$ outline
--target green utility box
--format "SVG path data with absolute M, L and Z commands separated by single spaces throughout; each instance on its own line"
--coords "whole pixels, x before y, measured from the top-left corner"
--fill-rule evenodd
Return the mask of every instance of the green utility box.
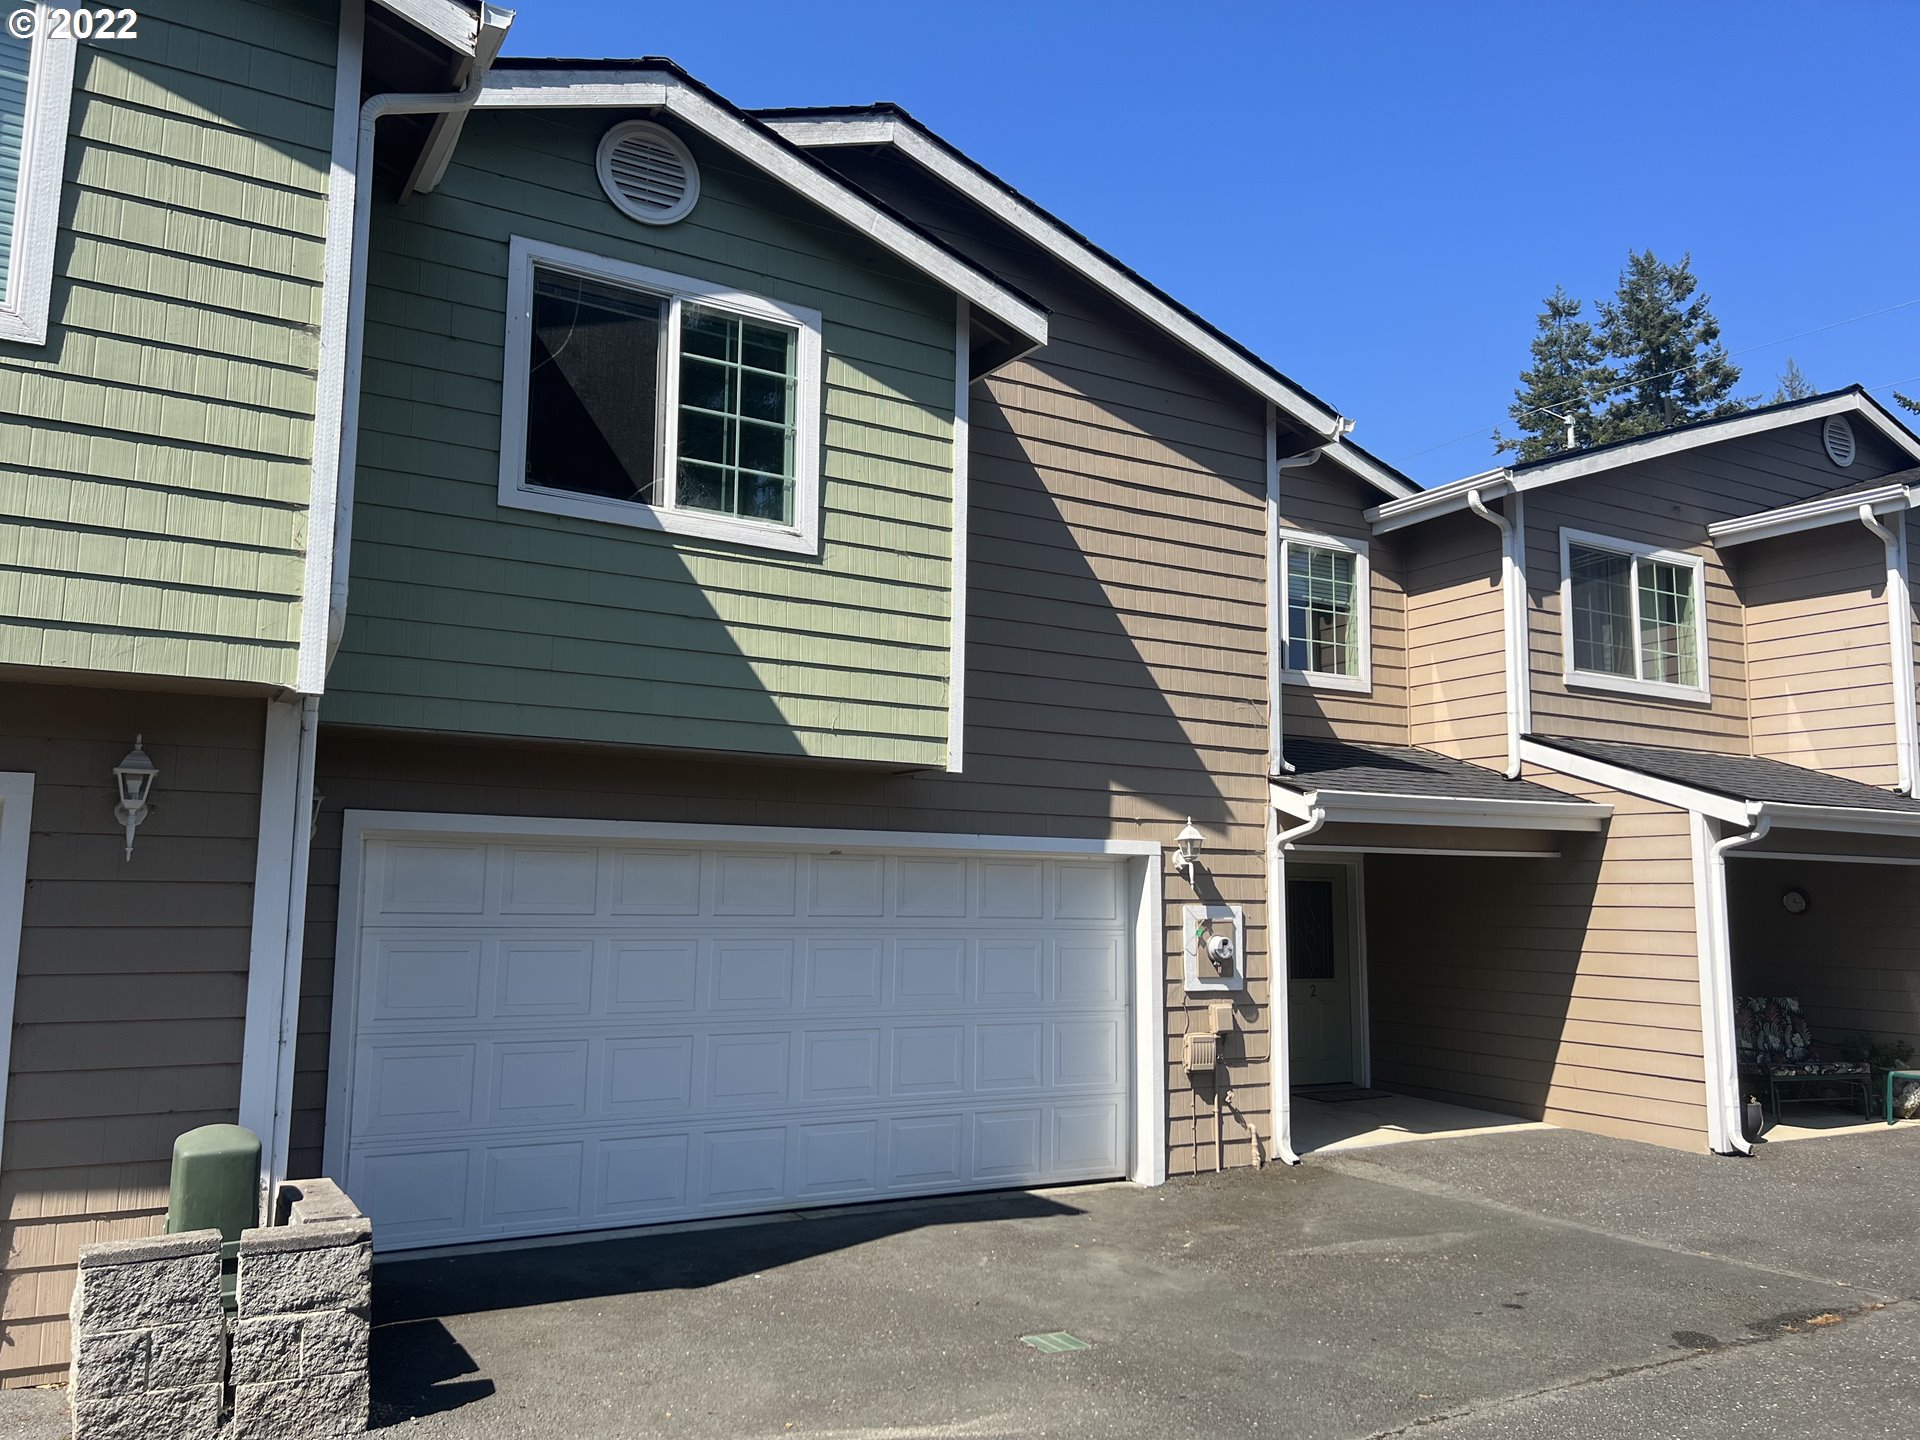
M 238 1247 L 241 1231 L 259 1225 L 258 1205 L 261 1141 L 250 1130 L 236 1125 L 209 1125 L 179 1135 L 173 1150 L 166 1232 L 171 1234 L 208 1229 L 219 1229 L 223 1238 L 223 1294 L 228 1310 L 234 1309 Z

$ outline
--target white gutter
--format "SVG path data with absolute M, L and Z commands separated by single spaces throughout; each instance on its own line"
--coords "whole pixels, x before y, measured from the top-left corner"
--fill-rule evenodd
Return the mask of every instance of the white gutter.
M 440 114 L 469 109 L 480 97 L 489 71 L 477 61 L 461 90 L 451 93 L 389 93 L 370 97 L 360 109 L 354 165 L 346 180 L 345 204 L 351 206 L 352 246 L 347 261 L 351 268 L 343 330 L 340 336 L 340 402 L 334 443 L 337 449 L 332 510 L 332 559 L 327 618 L 325 662 L 320 680 L 338 652 L 346 621 L 364 334 L 367 256 L 372 196 L 371 171 L 378 120 L 392 114 Z M 478 49 L 498 53 L 499 41 L 483 33 L 491 27 L 504 31 L 513 19 L 512 13 L 487 7 Z M 339 195 L 330 195 L 330 228 Z M 330 249 L 328 284 L 330 296 L 334 279 Z M 323 334 L 323 375 L 328 359 L 324 346 L 331 337 Z
M 1269 983 L 1269 1075 L 1273 1153 L 1278 1160 L 1291 1165 L 1302 1163 L 1291 1142 L 1291 1091 L 1287 948 L 1287 914 L 1284 847 L 1317 832 L 1327 822 L 1324 810 L 1316 810 L 1303 824 L 1275 833 L 1273 807 L 1267 809 L 1268 855 L 1267 859 Z
M 1861 506 L 1867 506 L 1878 516 L 1906 509 L 1912 501 L 1906 485 L 1896 483 L 1830 495 L 1784 507 L 1714 522 L 1706 528 L 1710 539 L 1722 550 L 1741 544 L 1799 533 L 1829 525 L 1853 522 Z
M 1528 684 L 1524 668 L 1522 579 L 1516 553 L 1517 529 L 1513 522 L 1489 509 L 1477 487 L 1467 492 L 1467 504 L 1472 513 L 1498 529 L 1501 546 L 1501 592 L 1507 728 L 1507 763 L 1503 773 L 1508 780 L 1518 779 L 1522 772 L 1519 740 L 1522 734 L 1521 697 Z
M 1310 450 L 1282 459 L 1277 454 L 1278 416 L 1276 406 L 1269 404 L 1266 411 L 1265 454 L 1267 477 L 1266 582 L 1268 647 L 1269 777 L 1293 772 L 1284 755 L 1284 647 L 1286 643 L 1283 577 L 1279 576 L 1279 475 L 1283 471 L 1307 468 L 1328 454 L 1352 423 L 1336 417 L 1333 435 Z
M 1756 806 L 1750 808 L 1751 830 L 1715 840 L 1708 820 L 1696 811 L 1691 817 L 1694 839 L 1696 888 L 1704 886 L 1704 893 L 1696 895 L 1697 946 L 1709 1147 L 1718 1154 L 1751 1154 L 1751 1147 L 1742 1133 L 1733 1001 L 1730 921 L 1725 862 L 1730 851 L 1762 841 L 1771 829 L 1772 820 Z
M 1911 796 L 1916 782 L 1916 737 L 1920 732 L 1920 715 L 1915 714 L 1917 704 L 1914 647 L 1914 628 L 1910 594 L 1905 513 L 1900 513 L 1895 530 L 1881 521 L 1871 503 L 1862 503 L 1856 511 L 1861 524 L 1885 546 L 1887 579 L 1885 589 L 1894 690 L 1895 741 L 1898 754 L 1898 791 Z
M 1613 809 L 1606 803 L 1569 799 L 1565 801 L 1513 800 L 1321 789 L 1300 794 L 1278 784 L 1271 789 L 1275 807 L 1288 815 L 1307 818 L 1322 812 L 1335 823 L 1547 830 L 1596 833 L 1602 830 Z

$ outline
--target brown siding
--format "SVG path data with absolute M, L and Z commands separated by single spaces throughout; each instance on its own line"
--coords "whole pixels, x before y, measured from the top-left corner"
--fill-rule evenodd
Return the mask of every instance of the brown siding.
M 1697 1150 L 1705 1147 L 1705 1107 L 1689 821 L 1686 813 L 1529 768 L 1527 778 L 1615 808 L 1605 835 L 1563 835 L 1560 861 L 1371 856 L 1366 863 L 1367 923 L 1374 1081 L 1385 1087 L 1601 1133 Z
M 1502 553 L 1497 529 L 1476 516 L 1463 514 L 1439 518 L 1406 537 L 1407 638 L 1410 657 L 1410 742 L 1478 763 L 1504 764 L 1507 751 L 1505 631 L 1501 593 Z
M 1873 479 L 1907 466 L 1908 460 L 1863 425 L 1854 425 L 1860 451 L 1853 466 L 1841 471 L 1825 457 L 1816 420 L 1760 436 L 1716 444 L 1534 491 L 1525 497 L 1534 728 L 1543 733 L 1738 753 L 1749 752 L 1747 669 L 1740 607 L 1718 554 L 1707 541 L 1706 526 L 1713 521 L 1761 512 Z M 1560 530 L 1566 527 L 1701 555 L 1705 563 L 1710 706 L 1569 689 L 1563 680 L 1564 660 L 1560 612 Z
M 0 681 L 0 768 L 36 775 L 0 1191 L 6 1251 L 0 1380 L 17 1385 L 61 1378 L 67 1361 L 66 1312 L 78 1245 L 159 1230 L 173 1140 L 187 1128 L 236 1119 L 264 724 L 262 701 L 40 686 Z M 161 772 L 129 862 L 113 815 L 112 770 L 138 734 Z
M 1281 528 L 1368 543 L 1370 571 L 1371 689 L 1364 693 L 1289 684 L 1285 693 L 1285 731 L 1288 735 L 1390 744 L 1407 744 L 1407 617 L 1398 541 L 1373 537 L 1362 512 L 1383 497 L 1325 461 L 1300 471 L 1281 471 L 1278 516 Z
M 323 731 L 318 786 L 327 802 L 314 858 L 295 1123 L 295 1170 L 319 1167 L 342 808 L 363 808 L 1000 834 L 1146 838 L 1168 845 L 1189 813 L 1208 834 L 1203 894 L 1247 907 L 1251 983 L 1243 1038 L 1229 1045 L 1227 1067 L 1237 1109 L 1266 1123 L 1266 982 L 1262 841 L 1266 798 L 1264 417 L 1261 406 L 1012 237 L 987 230 L 969 212 L 904 176 L 877 172 L 855 178 L 1051 308 L 1052 343 L 973 388 L 965 774 L 900 775 L 817 766 L 699 762 L 629 751 L 465 745 Z M 1212 1112 L 1170 1065 L 1170 1167 L 1177 1173 L 1212 1163 Z M 1167 871 L 1166 995 L 1169 1035 L 1184 1034 L 1191 1013 L 1179 981 L 1179 905 L 1194 898 L 1184 877 Z M 1246 1126 L 1228 1119 L 1228 1162 L 1245 1165 L 1254 1154 Z
M 1890 787 L 1898 781 L 1884 546 L 1860 525 L 1851 523 L 1739 547 L 1730 561 L 1744 611 L 1753 754 Z
M 1742 857 L 1729 862 L 1729 896 L 1734 952 L 1735 995 L 1798 996 L 1817 1039 L 1833 1045 L 1859 1032 L 1884 1040 L 1904 1040 L 1920 1054 L 1920 957 L 1914 939 L 1920 932 L 1920 871 L 1904 866 L 1750 859 Z M 1805 914 L 1788 917 L 1778 899 L 1787 888 L 1803 889 L 1811 902 Z M 1885 842 L 1875 841 L 1874 851 L 1887 851 Z

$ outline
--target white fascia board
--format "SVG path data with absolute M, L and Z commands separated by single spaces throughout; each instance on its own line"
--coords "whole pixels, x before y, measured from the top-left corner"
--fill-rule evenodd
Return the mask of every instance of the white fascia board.
M 1007 326 L 1035 348 L 1048 339 L 1047 313 L 981 271 L 934 243 L 792 151 L 760 127 L 744 120 L 664 71 L 635 69 L 612 81 L 601 71 L 494 71 L 488 74 L 476 109 L 524 109 L 657 108 L 667 111 L 937 281 L 976 309 Z
M 1515 491 L 1509 470 L 1492 470 L 1365 510 L 1364 515 L 1375 534 L 1387 534 L 1441 515 L 1469 509 L 1469 494 L 1477 491 L 1483 502 L 1505 497 Z
M 435 115 L 427 139 L 401 192 L 402 203 L 416 193 L 431 193 L 442 180 L 456 150 L 467 119 L 467 110 L 461 109 Z M 464 89 L 477 73 L 484 76 L 490 69 L 503 45 L 515 13 L 485 4 L 474 50 L 470 60 L 458 68 L 449 88 Z
M 1836 807 L 1770 802 L 1761 802 L 1758 813 L 1770 819 L 1776 827 L 1834 831 L 1857 834 L 1911 837 L 1920 837 L 1920 813 L 1878 810 L 1868 807 Z
M 1608 786 L 1627 794 L 1745 827 L 1753 823 L 1758 808 L 1748 803 L 1648 775 L 1623 766 L 1562 751 L 1536 740 L 1523 739 L 1520 746 L 1521 760 L 1562 775 Z
M 1895 513 L 1911 507 L 1913 493 L 1904 484 L 1896 483 L 1866 489 L 1848 491 L 1777 509 L 1711 523 L 1707 533 L 1719 549 L 1838 524 L 1857 523 L 1861 506 L 1869 506 L 1877 516 Z
M 472 56 L 475 52 L 480 27 L 478 16 L 458 0 L 375 0 L 385 9 L 406 21 L 422 32 L 462 55 Z
M 889 117 L 853 116 L 769 119 L 768 126 L 802 149 L 888 144 L 1085 279 L 1278 408 L 1286 417 L 1328 442 L 1328 457 L 1377 489 L 1396 497 L 1417 496 L 1418 490 L 1374 460 L 1339 442 L 1347 426 L 1343 418 L 1211 333 L 1157 293 L 912 124 Z
M 1273 786 L 1274 803 L 1280 810 L 1306 818 L 1316 808 L 1325 810 L 1327 824 L 1367 824 L 1587 832 L 1601 831 L 1613 810 L 1608 804 L 1570 799 L 1564 802 L 1488 799 L 1319 789 L 1302 795 L 1281 786 Z

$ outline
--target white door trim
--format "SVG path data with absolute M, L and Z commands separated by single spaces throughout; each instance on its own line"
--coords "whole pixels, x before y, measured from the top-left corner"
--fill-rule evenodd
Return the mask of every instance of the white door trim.
M 353 1081 L 353 1030 L 358 1010 L 359 944 L 366 841 L 371 839 L 422 835 L 477 835 L 491 838 L 644 841 L 788 849 L 823 848 L 1043 857 L 1102 855 L 1126 859 L 1126 893 L 1133 907 L 1132 1005 L 1134 1110 L 1127 1177 L 1139 1185 L 1160 1185 L 1167 1177 L 1167 1103 L 1163 846 L 1147 840 L 1084 840 L 1043 837 L 524 817 L 423 812 L 347 810 L 343 819 L 324 1144 L 324 1172 L 341 1177 L 346 1173 Z
M 0 1119 L 4 1119 L 24 909 L 34 778 L 29 772 L 0 772 Z

